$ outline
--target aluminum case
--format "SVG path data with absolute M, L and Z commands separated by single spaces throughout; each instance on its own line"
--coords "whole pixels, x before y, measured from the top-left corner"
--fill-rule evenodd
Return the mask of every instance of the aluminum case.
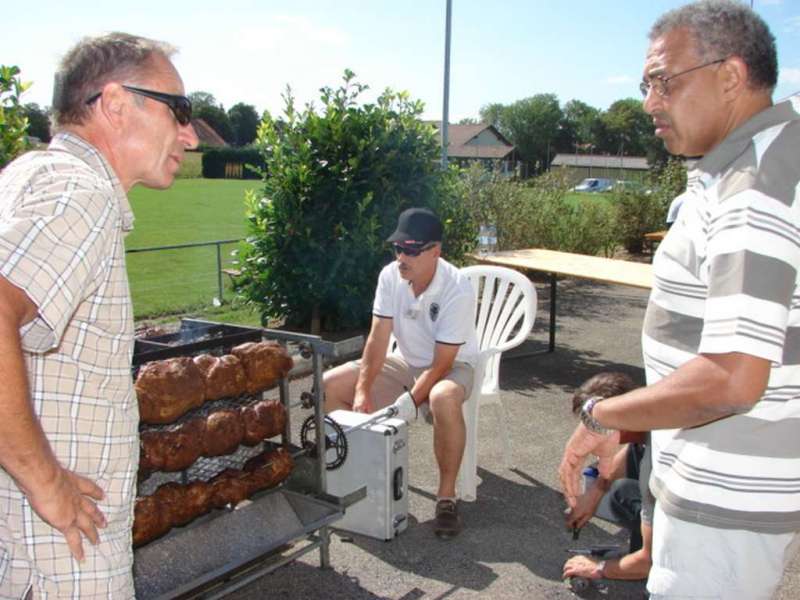
M 346 509 L 344 517 L 333 525 L 335 528 L 387 541 L 392 539 L 407 528 L 408 521 L 408 424 L 403 419 L 391 418 L 361 427 L 364 422 L 371 419 L 371 415 L 341 410 L 337 410 L 328 415 L 345 430 L 348 447 L 347 457 L 342 466 L 326 473 L 327 493 L 338 496 L 345 496 L 366 485 L 366 497 Z M 352 427 L 358 428 L 347 432 Z

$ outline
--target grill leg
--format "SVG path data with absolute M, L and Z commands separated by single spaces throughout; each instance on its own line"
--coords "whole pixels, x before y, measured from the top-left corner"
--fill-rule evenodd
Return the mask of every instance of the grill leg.
M 555 349 L 556 321 L 556 309 L 557 287 L 557 277 L 555 273 L 550 273 L 550 309 L 549 332 L 549 343 L 548 352 L 552 353 Z
M 317 531 L 320 539 L 320 565 L 322 569 L 330 569 L 330 552 L 329 548 L 330 542 L 330 532 L 328 526 L 323 526 Z

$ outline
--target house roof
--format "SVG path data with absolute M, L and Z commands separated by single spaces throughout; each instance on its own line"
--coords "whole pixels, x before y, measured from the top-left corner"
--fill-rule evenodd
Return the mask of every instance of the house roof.
M 191 123 L 197 135 L 200 144 L 217 147 L 227 146 L 227 144 L 224 140 L 206 121 L 201 118 L 192 118 Z
M 499 159 L 507 158 L 516 148 L 500 134 L 494 126 L 485 123 L 468 125 L 448 124 L 448 158 L 476 158 Z M 477 143 L 477 137 L 485 131 L 489 131 L 497 143 L 495 144 Z M 429 123 L 436 128 L 441 142 L 441 121 L 432 121 Z
M 581 167 L 604 168 L 619 168 L 635 170 L 648 170 L 649 168 L 646 157 L 619 156 L 601 155 L 577 154 L 568 154 L 558 153 L 550 165 L 555 166 L 566 166 Z

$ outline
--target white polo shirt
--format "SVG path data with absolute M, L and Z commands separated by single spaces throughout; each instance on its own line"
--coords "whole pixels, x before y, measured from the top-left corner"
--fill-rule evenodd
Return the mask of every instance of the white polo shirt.
M 380 274 L 373 307 L 373 315 L 393 319 L 393 333 L 397 341 L 397 348 L 394 353 L 400 355 L 410 365 L 416 367 L 427 367 L 432 365 L 436 343 L 448 344 L 461 346 L 455 360 L 475 366 L 477 362 L 478 348 L 475 326 L 475 307 L 474 292 L 470 281 L 455 267 L 439 257 L 433 280 L 423 293 L 415 297 L 410 282 L 401 278 L 396 260 L 384 267 Z

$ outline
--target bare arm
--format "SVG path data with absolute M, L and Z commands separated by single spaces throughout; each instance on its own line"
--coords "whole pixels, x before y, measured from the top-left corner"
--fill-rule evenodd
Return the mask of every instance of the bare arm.
M 3 384 L 0 388 L 0 465 L 12 476 L 39 516 L 63 534 L 74 556 L 80 560 L 83 556 L 81 532 L 95 544 L 99 540 L 96 527 L 105 525 L 104 516 L 87 496 L 102 499 L 102 490 L 91 481 L 64 469 L 54 455 L 31 404 L 26 370 L 19 332 L 20 327 L 33 320 L 37 313 L 36 306 L 24 292 L 0 276 L 0 380 Z
M 355 388 L 353 411 L 369 413 L 373 410 L 370 394 L 372 386 L 384 363 L 392 331 L 393 323 L 392 319 L 373 316 L 371 327 L 362 356 L 360 369 Z
M 656 383 L 598 403 L 594 406 L 593 415 L 604 427 L 637 431 L 674 428 L 687 428 L 705 424 L 718 419 L 749 410 L 763 395 L 770 374 L 770 364 L 768 360 L 741 353 L 729 353 L 712 355 L 700 355 L 692 359 L 668 376 Z
M 456 357 L 461 346 L 457 345 L 437 343 L 435 347 L 433 361 L 431 365 L 427 370 L 423 371 L 417 379 L 411 392 L 417 406 L 427 401 L 429 393 L 435 384 L 439 381 L 451 370 Z
M 651 556 L 652 538 L 652 527 L 642 522 L 641 529 L 644 546 L 639 550 L 621 557 L 606 560 L 601 574 L 598 568 L 599 560 L 581 555 L 570 558 L 564 565 L 562 577 L 582 577 L 590 579 L 598 579 L 602 577 L 619 580 L 640 580 L 648 577 L 652 562 Z
M 625 476 L 628 449 L 628 445 L 623 445 L 613 458 L 611 472 L 607 477 L 599 477 L 595 483 L 587 489 L 576 500 L 576 505 L 568 509 L 565 514 L 565 518 L 568 528 L 581 528 L 593 517 L 603 496 L 609 489 L 612 482 Z

